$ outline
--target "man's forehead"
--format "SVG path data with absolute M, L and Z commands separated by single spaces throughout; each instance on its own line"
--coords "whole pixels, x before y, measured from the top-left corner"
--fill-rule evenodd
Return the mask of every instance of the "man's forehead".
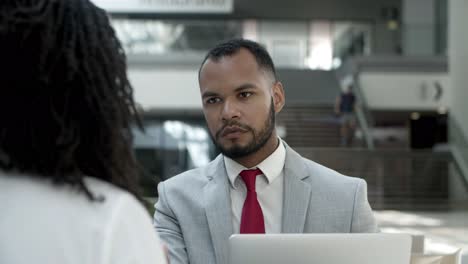
M 243 48 L 236 52 L 236 53 L 217 58 L 209 58 L 205 61 L 200 70 L 200 76 L 199 74 L 200 81 L 205 77 L 217 77 L 216 75 L 224 71 L 227 75 L 228 74 L 235 69 L 240 72 L 248 74 L 256 73 L 264 75 L 266 78 L 274 80 L 273 74 L 269 71 L 265 69 L 260 67 L 258 63 L 253 54 L 251 54 L 247 49 Z
M 255 68 L 258 68 L 258 64 L 253 54 L 252 54 L 246 49 L 243 48 L 234 53 L 219 57 L 209 57 L 202 66 L 202 70 L 207 66 L 213 66 L 217 68 L 224 65 L 236 65 L 240 64 L 246 66 L 250 65 L 251 66 L 255 66 Z

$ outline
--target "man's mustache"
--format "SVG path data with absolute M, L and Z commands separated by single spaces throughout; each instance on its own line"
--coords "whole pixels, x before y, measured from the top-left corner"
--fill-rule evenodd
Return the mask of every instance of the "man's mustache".
M 249 131 L 253 131 L 253 129 L 249 126 L 241 123 L 237 121 L 229 121 L 225 123 L 222 128 L 219 129 L 216 133 L 216 138 L 219 138 L 222 134 L 224 130 L 228 127 L 238 127 L 241 129 Z

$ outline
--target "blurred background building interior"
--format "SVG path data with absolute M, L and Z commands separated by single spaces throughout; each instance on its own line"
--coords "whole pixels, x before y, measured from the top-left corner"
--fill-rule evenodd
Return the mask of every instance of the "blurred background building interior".
M 127 54 L 130 78 L 135 90 L 135 98 L 143 115 L 144 133 L 136 129 L 134 146 L 137 157 L 143 165 L 141 171 L 141 183 L 149 200 L 157 199 L 157 183 L 191 168 L 205 165 L 218 154 L 212 143 L 204 121 L 197 79 L 198 68 L 206 52 L 217 43 L 232 38 L 245 38 L 261 42 L 271 54 L 286 92 L 286 107 L 277 117 L 278 133 L 289 145 L 304 156 L 347 175 L 364 178 L 368 184 L 368 197 L 384 232 L 405 232 L 426 235 L 426 250 L 449 252 L 455 248 L 464 248 L 463 263 L 468 263 L 468 104 L 464 103 L 468 96 L 468 1 L 463 0 L 158 0 L 95 0 L 96 4 L 108 10 L 114 26 Z M 335 98 L 344 86 L 352 86 L 357 102 L 355 111 L 357 125 L 351 146 L 343 146 L 340 136 L 340 122 L 334 111 Z

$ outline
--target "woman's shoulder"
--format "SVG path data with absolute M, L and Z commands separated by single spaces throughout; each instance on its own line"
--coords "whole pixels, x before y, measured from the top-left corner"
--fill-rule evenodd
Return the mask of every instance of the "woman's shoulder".
M 40 207 L 41 211 L 53 214 L 55 210 L 63 212 L 69 211 L 80 212 L 80 221 L 85 221 L 86 218 L 94 219 L 102 217 L 107 218 L 108 215 L 113 213 L 122 203 L 139 205 L 137 199 L 130 193 L 108 182 L 92 177 L 83 177 L 84 183 L 89 191 L 95 199 L 94 201 L 90 200 L 85 193 L 72 186 L 65 184 L 58 185 L 53 183 L 50 179 L 41 178 L 26 174 L 0 172 L 0 190 L 1 196 L 19 206 L 23 203 L 26 205 L 33 202 L 37 206 L 32 208 L 28 207 L 30 211 Z
M 90 177 L 85 177 L 84 182 L 88 189 L 94 197 L 96 201 L 92 202 L 93 207 L 96 207 L 102 214 L 106 214 L 111 216 L 116 216 L 122 213 L 122 211 L 128 210 L 128 208 L 133 208 L 137 210 L 141 210 L 144 209 L 143 205 L 137 200 L 135 196 L 127 191 L 120 188 L 110 183 L 96 178 Z
M 99 200 L 100 197 L 104 198 L 104 201 L 109 199 L 105 198 L 108 197 L 112 200 L 116 198 L 130 198 L 131 194 L 126 191 L 110 183 L 94 177 L 92 177 L 86 176 L 88 177 L 84 177 L 84 183 L 90 192 Z

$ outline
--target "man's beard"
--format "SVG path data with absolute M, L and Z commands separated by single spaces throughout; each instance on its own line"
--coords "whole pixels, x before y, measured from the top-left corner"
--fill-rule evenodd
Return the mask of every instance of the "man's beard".
M 272 135 L 273 131 L 275 127 L 275 112 L 272 98 L 271 103 L 270 112 L 268 117 L 265 122 L 265 124 L 262 129 L 258 132 L 249 126 L 240 123 L 236 121 L 226 122 L 221 129 L 217 131 L 215 136 L 211 135 L 213 142 L 220 151 L 224 155 L 232 159 L 242 158 L 256 152 L 262 148 L 268 141 Z M 251 141 L 245 146 L 234 145 L 230 148 L 224 148 L 219 142 L 222 132 L 227 126 L 236 126 L 248 131 L 244 133 L 252 133 L 253 136 Z

